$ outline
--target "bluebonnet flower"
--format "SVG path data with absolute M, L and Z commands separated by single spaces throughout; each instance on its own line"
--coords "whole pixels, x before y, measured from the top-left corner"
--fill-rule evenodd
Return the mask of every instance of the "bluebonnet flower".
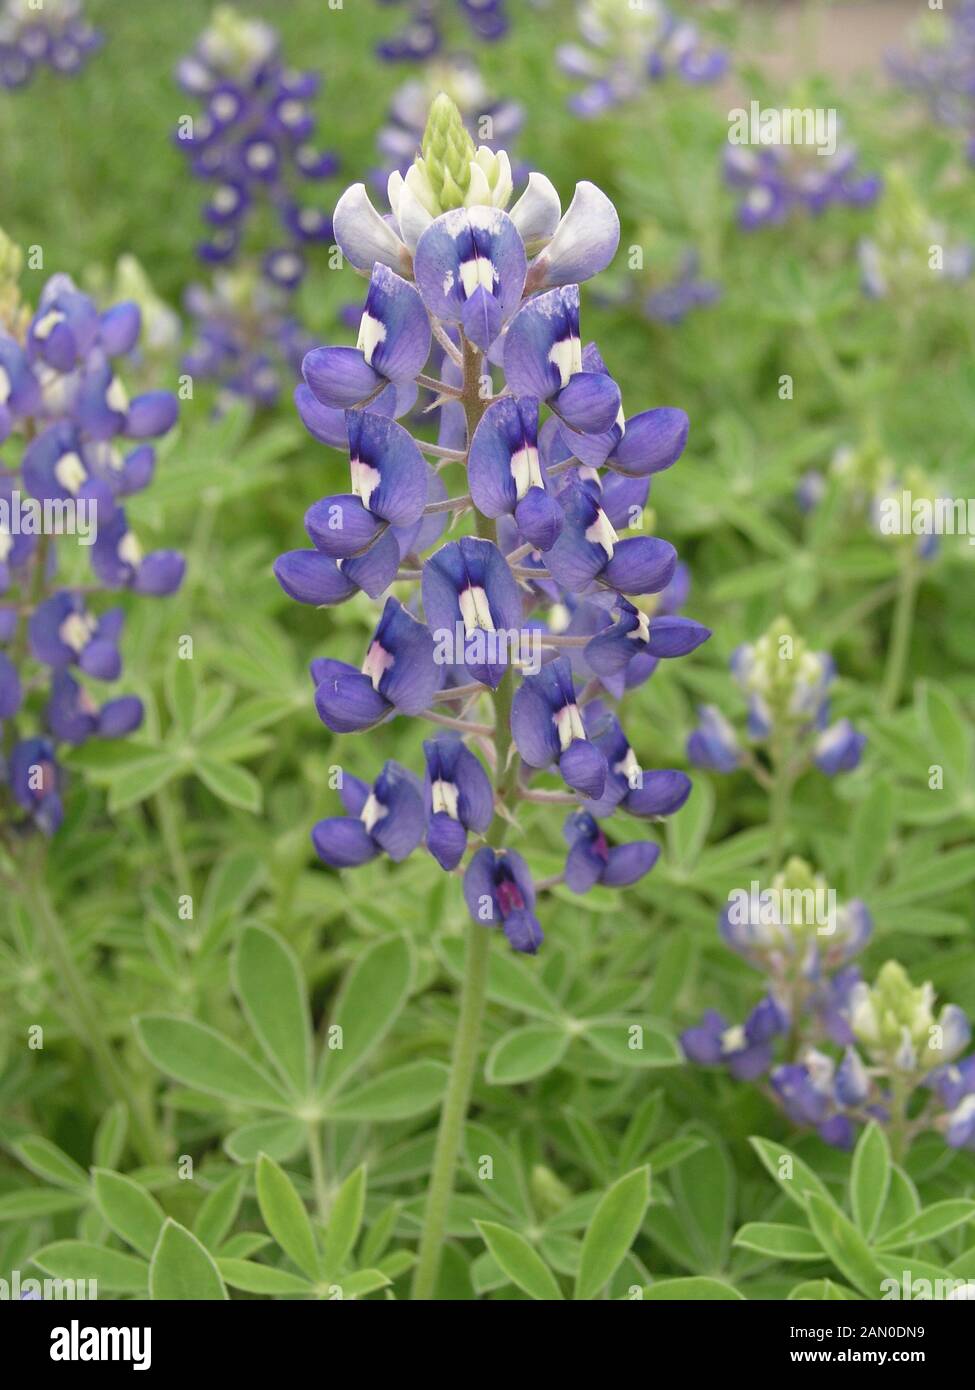
M 332 239 L 331 219 L 324 210 L 304 201 L 303 187 L 330 177 L 337 168 L 337 158 L 314 144 L 316 122 L 308 104 L 320 91 L 319 74 L 293 71 L 284 65 L 277 31 L 262 21 L 243 18 L 229 6 L 220 5 L 191 53 L 180 62 L 175 76 L 183 90 L 205 104 L 203 114 L 178 127 L 175 143 L 184 151 L 194 174 L 213 187 L 203 214 L 212 231 L 198 251 L 205 262 L 222 263 L 235 259 L 240 250 L 249 213 L 261 204 L 276 211 L 283 243 L 268 252 L 263 273 L 275 285 L 292 290 L 305 270 L 300 247 Z
M 194 339 L 182 359 L 182 370 L 200 381 L 212 383 L 218 389 L 218 407 L 238 396 L 261 408 L 270 408 L 299 377 L 301 362 L 313 342 L 295 315 L 287 293 L 256 274 L 249 266 L 215 272 L 210 290 L 198 284 L 188 288 L 184 301 Z
M 86 682 L 114 682 L 121 673 L 120 641 L 124 611 L 94 602 L 97 591 L 129 588 L 140 594 L 165 595 L 173 592 L 183 579 L 183 557 L 169 549 L 145 553 L 128 524 L 120 501 L 148 486 L 156 464 L 152 439 L 167 432 L 175 422 L 179 405 L 169 392 L 147 391 L 130 398 L 116 372 L 116 363 L 133 353 L 141 331 L 138 306 L 123 302 L 103 312 L 64 275 L 54 275 L 42 289 L 36 311 L 24 310 L 15 291 L 20 260 L 0 233 L 0 304 L 0 444 L 0 594 L 6 599 L 0 612 L 0 717 L 5 755 L 0 782 L 14 826 L 54 834 L 62 820 L 64 779 L 57 746 L 80 744 L 90 738 L 122 738 L 142 723 L 142 701 L 123 694 L 98 703 Z M 88 547 L 95 584 L 85 586 L 59 579 L 52 533 L 74 534 Z
M 506 0 L 379 0 L 384 5 L 403 5 L 409 12 L 407 22 L 400 32 L 377 45 L 376 54 L 385 62 L 422 62 L 439 54 L 443 48 L 445 29 L 451 11 L 466 23 L 472 37 L 491 42 L 501 39 L 508 31 Z
M 750 231 L 767 226 L 779 226 L 795 215 L 819 216 L 834 204 L 862 208 L 871 206 L 880 195 L 883 185 L 879 175 L 862 173 L 858 167 L 858 152 L 852 144 L 840 145 L 833 154 L 821 155 L 817 147 L 797 145 L 755 148 L 732 144 L 727 147 L 724 157 L 725 180 L 739 197 L 738 220 L 743 230 Z
M 791 784 L 811 764 L 830 777 L 857 768 L 867 739 L 846 718 L 830 723 L 830 687 L 835 677 L 835 666 L 829 654 L 812 652 L 784 618 L 778 620 L 758 641 L 738 647 L 731 658 L 732 675 L 748 700 L 747 739 L 752 746 L 767 748 L 775 772 L 777 760 L 787 762 L 784 773 Z M 742 742 L 736 729 L 717 707 L 709 705 L 699 709 L 699 722 L 687 741 L 688 757 L 695 765 L 726 774 L 745 766 L 764 783 L 765 771 Z
M 588 84 L 568 101 L 572 112 L 587 119 L 639 97 L 648 85 L 673 75 L 690 84 L 704 84 L 718 79 L 727 69 L 727 56 L 722 50 L 708 47 L 695 24 L 677 17 L 661 0 L 644 0 L 637 6 L 610 0 L 579 0 L 576 11 L 581 43 L 562 44 L 556 53 L 560 67 L 570 76 L 582 79 Z
M 742 1025 L 732 1025 L 716 1010 L 706 1012 L 700 1023 L 684 1031 L 680 1040 L 688 1060 L 701 1065 L 724 1065 L 737 1080 L 768 1079 L 768 1092 L 795 1126 L 814 1129 L 827 1144 L 844 1149 L 853 1148 L 858 1127 L 872 1119 L 889 1126 L 900 1157 L 913 1137 L 929 1128 L 942 1133 L 951 1147 L 974 1147 L 970 1097 L 975 1096 L 975 1056 L 958 1061 L 971 1039 L 971 1026 L 962 1009 L 947 1004 L 936 1017 L 931 984 L 915 989 L 900 964 L 887 961 L 870 987 L 851 960 L 865 947 L 873 928 L 870 913 L 859 899 L 837 905 L 824 880 L 795 858 L 763 890 L 757 882 L 732 894 L 718 921 L 722 940 L 764 975 L 766 993 Z M 923 1090 L 932 1093 L 926 1106 L 916 1103 Z
M 336 868 L 358 866 L 385 852 L 394 862 L 404 859 L 417 847 L 423 836 L 423 808 L 420 789 L 416 777 L 391 760 L 384 767 L 372 787 L 349 774 L 343 774 L 341 798 L 348 815 L 318 822 L 311 835 L 320 859 Z
M 424 718 L 439 733 L 424 743 L 426 777 L 413 831 L 444 870 L 461 874 L 472 920 L 502 928 L 514 950 L 534 953 L 543 938 L 535 913 L 536 889 L 526 860 L 499 842 L 522 800 L 570 806 L 565 882 L 575 890 L 631 883 L 654 867 L 660 849 L 647 839 L 611 845 L 598 822 L 620 810 L 648 821 L 677 811 L 691 791 L 681 770 L 642 770 L 618 719 L 595 696 L 620 694 L 648 677 L 657 661 L 686 655 L 709 636 L 707 629 L 676 612 L 687 599 L 687 579 L 667 541 L 617 532 L 641 525 L 651 474 L 673 465 L 687 441 L 687 416 L 665 406 L 626 418 L 618 389 L 596 348 L 581 339 L 579 284 L 605 268 L 616 250 L 620 224 L 609 200 L 591 184 L 580 184 L 566 215 L 552 183 L 536 172 L 509 213 L 513 179 L 505 151 L 476 150 L 454 105 L 442 94 L 432 105 L 419 159 L 389 182 L 392 216 L 380 217 L 361 183 L 344 193 L 335 211 L 336 236 L 344 255 L 369 281 L 355 347 L 318 347 L 306 356 L 296 403 L 309 433 L 349 455 L 350 490 L 313 503 L 304 520 L 313 548 L 287 552 L 274 566 L 281 588 L 302 603 L 334 606 L 363 591 L 386 602 L 360 666 L 325 657 L 312 663 L 317 713 L 334 733 L 365 731 L 402 715 Z M 314 846 L 326 864 L 348 866 L 377 854 L 383 821 L 357 782 L 348 816 L 315 827 Z M 423 391 L 440 418 L 438 443 L 413 437 L 402 422 Z M 579 630 L 552 620 L 557 611 L 581 614 Z M 534 786 L 537 775 L 558 773 L 559 790 Z M 405 773 L 398 783 L 403 806 L 413 801 Z M 458 474 L 457 490 L 449 493 L 440 474 Z M 376 783 L 375 803 L 392 807 Z M 460 528 L 472 515 L 474 535 Z
M 688 250 L 683 256 L 672 278 L 656 284 L 644 298 L 643 311 L 649 319 L 672 325 L 680 324 L 694 310 L 712 305 L 720 299 L 722 291 L 719 283 L 700 277 L 700 258 L 694 250 Z
M 948 15 L 932 15 L 919 30 L 913 51 L 891 54 L 888 61 L 892 77 L 903 89 L 916 95 L 927 107 L 933 119 L 944 126 L 959 130 L 966 136 L 969 159 L 975 162 L 975 3 L 971 0 L 960 0 Z
M 969 279 L 975 266 L 975 250 L 970 244 L 949 242 L 946 229 L 932 217 L 901 171 L 895 168 L 888 176 L 884 199 L 878 209 L 870 235 L 861 239 L 858 250 L 862 289 L 870 299 L 896 298 L 897 302 L 916 301 L 929 292 L 933 280 L 942 279 L 951 285 Z
M 47 68 L 57 75 L 70 76 L 80 72 L 92 54 L 102 46 L 103 35 L 87 21 L 82 0 L 44 0 L 42 7 L 28 0 L 4 0 L 0 13 L 0 87 L 11 89 L 26 86 L 41 68 Z

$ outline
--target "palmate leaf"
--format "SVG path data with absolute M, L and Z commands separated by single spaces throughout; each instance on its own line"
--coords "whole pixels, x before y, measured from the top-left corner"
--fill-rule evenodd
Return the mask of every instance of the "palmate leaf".
M 92 1173 L 95 1202 L 106 1222 L 116 1234 L 146 1258 L 151 1257 L 166 1218 L 164 1212 L 155 1199 L 146 1189 L 129 1177 L 106 1170 L 96 1169 Z
M 836 1205 L 811 1191 L 806 1199 L 810 1225 L 817 1240 L 831 1261 L 844 1277 L 867 1298 L 876 1299 L 880 1298 L 883 1272 L 873 1256 L 866 1242 L 852 1223 Z
M 13 1152 L 24 1165 L 40 1177 L 54 1184 L 84 1194 L 87 1198 L 89 1187 L 89 1177 L 80 1166 L 55 1144 L 41 1136 L 26 1136 L 12 1145 Z
M 326 1041 L 319 1064 L 318 1087 L 323 1096 L 334 1093 L 352 1077 L 381 1043 L 395 1023 L 406 1003 L 413 983 L 415 966 L 412 951 L 407 940 L 401 936 L 393 936 L 374 945 L 360 958 L 345 980 L 331 1017 L 329 1034 L 342 1044 L 334 1047 Z
M 556 1025 L 532 1024 L 505 1034 L 489 1051 L 485 1064 L 485 1079 L 493 1085 L 509 1085 L 523 1083 L 545 1074 L 557 1065 L 565 1054 L 570 1041 L 570 1034 L 563 1028 Z
M 642 1298 L 647 1301 L 743 1301 L 745 1296 L 729 1284 L 721 1280 L 700 1276 L 660 1280 L 656 1281 L 642 1290 Z
M 33 1254 L 31 1261 L 47 1274 L 56 1279 L 97 1281 L 99 1293 L 146 1295 L 148 1288 L 149 1266 L 145 1261 L 125 1253 L 80 1240 L 63 1240 L 44 1246 Z

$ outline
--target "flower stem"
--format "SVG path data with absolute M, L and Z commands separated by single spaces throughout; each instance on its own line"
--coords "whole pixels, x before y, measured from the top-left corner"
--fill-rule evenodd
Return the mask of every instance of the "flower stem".
M 792 771 L 779 751 L 773 757 L 773 775 L 771 781 L 769 811 L 770 836 L 769 841 L 768 868 L 770 876 L 779 871 L 790 811 L 792 789 L 794 780 Z
M 330 1206 L 322 1146 L 320 1125 L 318 1121 L 309 1121 L 307 1127 L 307 1141 L 317 1212 L 322 1223 L 327 1223 Z
M 913 626 L 920 575 L 913 552 L 908 552 L 903 559 L 900 573 L 897 598 L 880 704 L 882 714 L 889 715 L 896 708 L 903 684 Z
M 413 1300 L 427 1300 L 433 1297 L 438 1276 L 457 1159 L 472 1087 L 485 1001 L 492 935 L 484 925 L 470 921 L 467 934 L 467 958 L 449 1080 L 439 1124 L 423 1230 L 411 1294 Z
M 103 1032 L 101 1013 L 76 965 L 63 925 L 52 903 L 43 879 L 44 857 L 39 857 L 28 870 L 28 901 L 33 907 L 33 915 L 39 924 L 48 956 L 71 1004 L 81 1042 L 96 1060 L 107 1085 L 125 1105 L 133 1122 L 132 1141 L 144 1162 L 159 1162 L 164 1156 L 164 1148 L 152 1107 L 134 1085 L 119 1061 L 111 1044 Z
M 483 923 L 469 922 L 467 932 L 467 954 L 448 1082 L 440 1117 L 425 1214 L 411 1294 L 413 1301 L 427 1301 L 435 1294 L 462 1136 L 471 1095 L 485 1005 L 492 935 Z M 494 732 L 496 751 L 495 795 L 497 805 L 502 807 L 517 778 L 518 759 L 508 760 L 511 749 L 510 719 L 513 678 L 509 669 L 496 691 Z M 469 441 L 487 405 L 479 394 L 481 355 L 462 339 L 464 367 L 463 398 Z M 507 822 L 497 811 L 487 836 L 487 843 L 496 849 L 503 843 Z M 476 519 L 479 536 L 494 539 L 496 530 L 490 521 L 478 513 Z

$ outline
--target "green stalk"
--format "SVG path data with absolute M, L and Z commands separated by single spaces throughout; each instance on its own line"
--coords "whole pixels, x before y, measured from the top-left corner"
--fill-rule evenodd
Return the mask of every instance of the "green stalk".
M 897 705 L 901 692 L 905 675 L 914 620 L 917 594 L 920 582 L 920 570 L 914 553 L 911 549 L 906 551 L 901 566 L 896 603 L 880 704 L 881 712 L 885 715 L 892 714 Z
M 492 936 L 486 924 L 470 921 L 467 930 L 467 952 L 448 1082 L 440 1117 L 424 1221 L 410 1298 L 422 1302 L 435 1296 L 459 1152 L 472 1090 L 485 1005 Z M 496 797 L 501 807 L 517 773 L 517 761 L 509 767 L 512 676 L 507 671 L 495 696 Z M 464 344 L 464 403 L 469 440 L 488 403 L 479 397 L 480 353 Z M 507 821 L 496 813 L 486 840 L 495 849 L 503 843 Z M 493 538 L 495 531 L 488 520 L 477 515 L 478 533 Z
M 794 780 L 792 771 L 780 748 L 773 746 L 772 755 L 772 782 L 770 794 L 769 815 L 770 832 L 768 866 L 770 876 L 775 874 L 781 867 L 781 861 L 791 806 L 791 796 Z
M 318 1121 L 309 1121 L 307 1127 L 307 1145 L 309 1154 L 317 1212 L 322 1224 L 327 1223 L 330 1205 L 323 1154 L 320 1124 Z
M 27 873 L 28 901 L 31 905 L 31 915 L 39 924 L 47 953 L 72 1008 L 80 1041 L 96 1060 L 107 1086 L 125 1105 L 133 1122 L 132 1140 L 143 1162 L 151 1163 L 163 1161 L 165 1152 L 152 1107 L 134 1085 L 119 1061 L 102 1027 L 102 1015 L 75 961 L 63 924 L 52 903 L 43 876 L 45 858 L 41 855 L 31 863 Z

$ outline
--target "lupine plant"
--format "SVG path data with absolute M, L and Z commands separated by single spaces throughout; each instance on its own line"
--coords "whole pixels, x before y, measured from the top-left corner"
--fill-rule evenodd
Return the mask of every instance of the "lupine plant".
M 635 817 L 656 818 L 678 810 L 691 789 L 684 772 L 642 770 L 605 696 L 621 694 L 631 661 L 687 654 L 710 634 L 689 618 L 647 615 L 641 597 L 661 593 L 674 577 L 678 556 L 666 540 L 616 531 L 640 527 L 650 475 L 675 463 L 688 435 L 684 412 L 664 406 L 626 417 L 618 388 L 594 344 L 582 345 L 579 285 L 607 266 L 619 241 L 616 209 L 594 185 L 581 182 L 565 215 L 551 181 L 535 172 L 513 207 L 508 155 L 475 148 L 452 101 L 442 93 L 432 105 L 419 157 L 405 176 L 390 176 L 393 223 L 382 220 L 358 184 L 336 206 L 336 234 L 344 255 L 371 280 L 355 347 L 317 348 L 305 357 L 298 409 L 315 438 L 349 450 L 351 491 L 314 502 L 304 520 L 313 549 L 288 552 L 275 563 L 279 583 L 299 602 L 338 605 L 360 591 L 384 604 L 359 666 L 326 656 L 311 664 L 318 715 L 334 734 L 363 732 L 403 715 L 429 722 L 425 777 L 389 761 L 371 785 L 345 775 L 341 784 L 345 815 L 320 821 L 311 833 L 319 858 L 336 869 L 355 867 L 385 853 L 399 862 L 424 844 L 443 870 L 461 875 L 472 926 L 451 1081 L 444 1107 L 414 1292 L 423 1299 L 433 1292 L 483 1006 L 491 927 L 500 927 L 514 950 L 534 954 L 543 942 L 529 860 L 504 840 L 517 835 L 518 801 L 543 801 L 567 808 L 565 883 L 582 893 L 597 883 L 626 887 L 651 869 L 660 850 L 652 841 L 612 843 L 599 822 L 620 807 Z M 396 421 L 422 389 L 440 409 L 439 443 L 417 440 Z M 447 497 L 441 473 L 460 473 L 465 491 Z M 545 772 L 560 780 L 555 789 L 536 786 Z M 428 372 L 432 352 L 441 376 Z
M 688 739 L 687 753 L 694 765 L 722 773 L 745 769 L 769 792 L 773 862 L 780 852 L 791 792 L 797 780 L 812 766 L 830 777 L 853 770 L 859 764 L 866 738 L 847 717 L 830 723 L 830 689 L 836 670 L 829 654 L 811 651 L 786 618 L 779 620 L 755 642 L 737 648 L 731 660 L 732 677 L 747 699 L 747 742 L 742 741 L 736 728 L 717 705 L 701 706 L 698 724 Z
M 470 37 L 489 42 L 500 40 L 508 32 L 507 0 L 378 0 L 381 4 L 408 10 L 407 22 L 400 31 L 377 45 L 376 54 L 386 63 L 421 62 L 442 53 L 446 33 L 450 30 L 454 17 L 465 22 Z
M 570 98 L 569 107 L 578 116 L 588 119 L 639 97 L 649 85 L 673 75 L 690 84 L 710 83 L 722 75 L 727 65 L 727 54 L 705 41 L 695 24 L 678 16 L 660 0 L 647 0 L 637 5 L 618 4 L 613 0 L 579 0 L 576 10 L 580 41 L 561 45 L 557 54 L 560 66 L 570 76 L 586 80 L 586 86 Z
M 850 961 L 864 949 L 872 932 L 871 914 L 860 899 L 840 905 L 830 901 L 824 879 L 795 858 L 762 890 L 752 889 L 745 902 L 735 897 L 720 915 L 719 930 L 726 945 L 764 975 L 767 991 L 742 1024 L 731 1024 L 715 1010 L 681 1036 L 685 1053 L 692 1062 L 725 1065 L 738 1081 L 766 1079 L 771 1094 L 795 1125 L 815 1127 L 822 1139 L 840 1148 L 852 1149 L 860 1125 L 874 1119 L 889 1131 L 894 1155 L 902 1160 L 911 1141 L 926 1130 L 939 1131 L 953 1148 L 971 1147 L 975 1138 L 975 1056 L 959 1061 L 971 1037 L 971 1025 L 961 1008 L 947 1004 L 935 1018 L 933 986 L 913 987 L 901 964 L 888 960 L 870 986 Z M 823 1047 L 844 1049 L 839 1057 Z
M 275 402 L 284 380 L 293 379 L 306 347 L 293 298 L 306 270 L 305 248 L 332 242 L 331 215 L 308 200 L 305 190 L 329 178 L 337 170 L 337 156 L 315 144 L 316 118 L 310 106 L 322 83 L 315 71 L 295 71 L 285 66 L 277 30 L 263 21 L 243 18 L 231 6 L 219 6 L 192 53 L 179 62 L 176 77 L 183 90 L 204 104 L 202 114 L 180 118 L 175 138 L 194 175 L 211 188 L 203 215 L 210 231 L 197 250 L 201 260 L 221 269 L 210 288 L 194 284 L 186 294 L 186 308 L 192 318 L 195 340 L 183 364 L 188 373 L 265 408 Z
M 47 68 L 57 76 L 72 76 L 82 70 L 91 55 L 101 47 L 103 36 L 86 18 L 83 0 L 45 0 L 42 6 L 28 0 L 5 0 L 0 15 L 0 88 L 19 88 L 30 83 L 40 69 Z
M 141 726 L 143 703 L 134 695 L 99 696 L 99 686 L 119 679 L 124 608 L 105 604 L 122 591 L 155 598 L 172 594 L 183 582 L 184 558 L 175 550 L 146 551 L 126 519 L 125 501 L 151 484 L 157 456 L 153 441 L 173 428 L 178 412 L 177 398 L 168 391 L 149 391 L 129 398 L 120 374 L 140 335 L 140 312 L 131 300 L 102 311 L 62 273 L 47 279 L 35 309 L 21 302 L 18 286 L 23 261 L 19 249 L 3 237 L 0 247 L 3 310 L 0 334 L 0 717 L 2 721 L 2 806 L 3 876 L 8 890 L 22 884 L 38 914 L 49 952 L 58 965 L 73 1007 L 88 1028 L 99 1061 L 119 1090 L 128 1088 L 109 1048 L 104 1044 L 90 998 L 71 961 L 71 952 L 44 888 L 45 842 L 61 828 L 68 791 L 63 754 L 92 740 L 123 739 Z

